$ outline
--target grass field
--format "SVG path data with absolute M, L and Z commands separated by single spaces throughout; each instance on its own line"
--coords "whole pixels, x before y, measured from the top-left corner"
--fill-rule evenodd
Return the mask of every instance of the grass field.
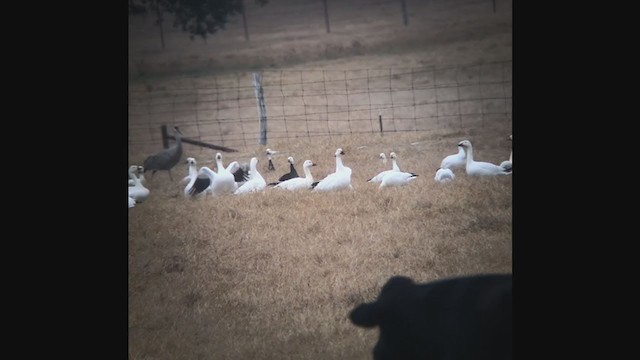
M 438 184 L 432 179 L 441 159 L 457 151 L 456 143 L 463 138 L 470 138 L 475 145 L 475 159 L 497 163 L 508 158 L 510 149 L 506 133 L 423 135 L 416 134 L 379 135 L 310 142 L 306 141 L 273 144 L 273 148 L 282 152 L 274 160 L 276 171 L 267 172 L 264 149 L 258 146 L 239 153 L 224 154 L 224 165 L 233 160 L 247 161 L 252 156 L 260 157 L 259 169 L 267 181 L 273 181 L 288 171 L 286 157 L 294 156 L 301 172 L 300 163 L 309 158 L 320 165 L 312 168 L 313 177 L 320 179 L 335 169 L 333 153 L 338 146 L 345 150 L 344 164 L 352 168 L 353 190 L 333 193 L 287 192 L 269 188 L 264 193 L 193 200 L 184 198 L 178 180 L 187 174 L 187 165 L 181 165 L 174 170 L 174 182 L 169 181 L 168 173 L 157 173 L 149 183 L 151 198 L 129 211 L 129 350 L 131 359 L 369 359 L 378 331 L 354 327 L 347 318 L 348 312 L 360 302 L 373 300 L 391 275 L 407 275 L 420 282 L 458 275 L 512 271 L 512 175 L 483 179 L 467 178 L 464 172 L 457 172 L 455 183 Z M 405 187 L 380 190 L 365 180 L 386 169 L 377 158 L 379 152 L 397 152 L 401 169 L 419 174 L 418 179 Z M 213 150 L 191 155 L 201 163 L 214 159 Z

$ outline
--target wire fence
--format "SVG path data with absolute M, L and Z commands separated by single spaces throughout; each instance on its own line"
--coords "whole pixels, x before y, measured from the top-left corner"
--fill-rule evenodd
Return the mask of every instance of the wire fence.
M 471 127 L 482 127 L 489 123 L 512 122 L 512 60 L 471 66 L 337 70 L 266 70 L 261 72 L 267 119 L 267 140 L 324 137 L 383 132 L 414 132 L 441 129 L 467 129 Z M 178 125 L 185 136 L 205 142 L 232 148 L 244 147 L 257 144 L 260 140 L 260 115 L 252 73 L 239 74 L 189 78 L 157 86 L 141 85 L 129 88 L 129 153 L 153 150 L 162 146 L 161 125 Z

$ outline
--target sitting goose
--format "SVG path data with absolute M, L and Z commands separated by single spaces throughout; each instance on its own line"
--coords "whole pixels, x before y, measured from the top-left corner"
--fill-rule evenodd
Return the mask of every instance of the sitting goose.
M 512 171 L 512 149 L 511 151 L 509 160 L 504 161 L 499 165 L 504 168 L 508 171 Z M 507 139 L 507 140 L 512 141 L 512 135 L 510 135 Z
M 235 190 L 234 194 L 245 194 L 264 190 L 266 186 L 266 182 L 259 172 L 257 171 L 257 167 L 258 159 L 255 157 L 253 157 L 250 162 L 249 179 L 241 186 Z
M 447 156 L 442 160 L 440 165 L 440 169 L 447 169 L 466 168 L 466 155 L 464 147 L 458 147 L 458 152 L 459 153 Z
M 208 167 L 204 166 L 199 169 L 195 178 L 191 180 L 190 185 L 192 186 L 187 185 L 185 189 L 185 196 L 189 196 L 193 197 L 206 195 L 208 193 L 213 195 L 213 184 L 217 174 Z
M 144 170 L 143 166 L 138 166 L 137 173 L 138 177 L 140 181 L 143 185 L 145 184 L 146 180 L 144 176 Z M 135 181 L 134 180 L 130 178 L 128 181 L 128 186 L 133 186 L 135 185 Z
M 303 164 L 303 169 L 305 174 L 304 178 L 300 177 L 294 178 L 278 183 L 274 188 L 278 188 L 293 191 L 301 189 L 306 189 L 311 188 L 314 181 L 313 177 L 310 171 L 310 168 L 317 165 L 310 160 L 306 160 Z
M 229 194 L 233 193 L 237 188 L 236 180 L 234 175 L 222 165 L 222 155 L 218 152 L 216 155 L 217 171 L 211 185 L 211 190 L 214 195 L 219 196 L 217 195 Z
M 194 157 L 188 157 L 185 162 L 188 166 L 188 175 L 183 178 L 180 182 L 190 182 L 190 181 L 198 176 L 198 171 L 196 167 L 197 163 Z
M 281 176 L 277 182 L 272 182 L 267 185 L 272 186 L 276 185 L 281 182 L 294 178 L 298 178 L 299 176 L 294 166 L 295 162 L 293 157 L 289 156 L 287 160 L 290 164 L 290 169 L 289 173 L 287 173 Z
M 383 171 L 367 181 L 373 183 L 380 183 L 385 175 L 391 172 L 399 172 L 400 170 L 396 160 L 397 156 L 395 152 L 390 152 L 390 157 L 392 161 L 392 169 L 390 170 Z
M 441 183 L 453 181 L 455 178 L 455 176 L 453 172 L 450 168 L 439 168 L 436 172 L 434 179 L 436 181 Z
M 397 171 L 393 171 L 384 175 L 380 184 L 379 191 L 386 187 L 403 186 L 407 185 L 411 182 L 416 179 L 418 175 L 414 173 L 405 172 Z
M 345 154 L 342 148 L 338 148 L 335 153 L 336 161 L 336 172 L 330 174 L 318 183 L 312 183 L 313 191 L 334 191 L 348 188 L 352 190 L 351 179 L 352 172 L 351 168 L 344 166 L 342 160 L 342 156 Z
M 485 176 L 506 175 L 510 175 L 511 172 L 500 166 L 491 163 L 474 161 L 473 156 L 473 150 L 471 142 L 468 140 L 463 140 L 457 145 L 460 147 L 464 147 L 466 154 L 466 171 L 467 175 L 474 176 Z
M 140 203 L 144 201 L 148 198 L 150 191 L 143 185 L 135 174 L 138 170 L 138 165 L 133 165 L 129 167 L 129 175 L 134 181 L 135 185 L 128 187 L 128 195 L 136 201 L 136 203 Z

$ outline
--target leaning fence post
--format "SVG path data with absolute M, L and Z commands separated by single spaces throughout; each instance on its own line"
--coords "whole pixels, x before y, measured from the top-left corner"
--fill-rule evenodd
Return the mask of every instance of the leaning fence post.
M 267 145 L 267 119 L 266 108 L 263 94 L 263 90 L 261 82 L 262 75 L 254 71 L 253 75 L 254 79 L 254 84 L 256 96 L 258 103 L 258 107 L 260 114 L 260 121 L 259 119 L 260 127 L 260 145 Z

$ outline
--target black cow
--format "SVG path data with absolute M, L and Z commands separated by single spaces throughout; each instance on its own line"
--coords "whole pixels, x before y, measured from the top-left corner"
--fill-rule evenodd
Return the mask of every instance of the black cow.
M 450 360 L 454 359 L 493 360 L 512 359 L 512 274 L 491 274 L 446 279 L 424 284 L 416 284 L 411 279 L 400 276 L 392 277 L 383 287 L 377 300 L 371 303 L 361 304 L 350 312 L 350 319 L 356 325 L 368 328 L 380 325 L 380 334 L 378 342 L 372 351 L 374 360 L 395 359 L 407 359 Z

